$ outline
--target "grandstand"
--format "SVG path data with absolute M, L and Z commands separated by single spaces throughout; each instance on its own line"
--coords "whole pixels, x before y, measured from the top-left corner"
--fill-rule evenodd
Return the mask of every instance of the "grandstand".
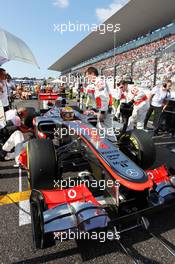
M 115 51 L 115 55 L 124 53 L 133 49 L 135 49 L 147 44 L 154 42 L 167 37 L 168 36 L 175 34 L 175 23 L 171 23 L 171 24 L 149 33 L 145 36 L 140 37 L 137 39 L 132 40 L 128 43 L 125 43 L 121 46 L 116 48 L 111 50 L 84 62 L 81 62 L 83 63 L 77 65 L 70 70 L 74 71 L 77 70 L 86 66 L 91 65 L 100 61 L 104 60 L 108 58 L 113 57 Z
M 166 7 L 164 0 L 147 1 L 146 6 L 144 0 L 131 0 L 130 2 L 105 22 L 105 24 L 112 23 L 114 24 L 121 20 L 121 32 L 116 34 L 116 45 L 114 50 L 113 36 L 108 32 L 105 36 L 99 35 L 97 31 L 92 33 L 50 67 L 49 69 L 61 71 L 63 74 L 71 72 L 71 74 L 79 74 L 84 73 L 89 66 L 97 67 L 101 73 L 107 76 L 114 76 L 118 79 L 128 78 L 132 77 L 133 80 L 142 82 L 147 81 L 147 85 L 151 86 L 167 78 L 174 78 L 175 72 L 175 53 L 173 48 L 168 52 L 164 52 L 167 48 L 172 46 L 175 41 L 175 22 L 173 21 L 175 8 L 175 0 L 166 0 Z M 129 14 L 126 19 L 126 14 Z M 100 53 L 99 51 L 105 51 Z

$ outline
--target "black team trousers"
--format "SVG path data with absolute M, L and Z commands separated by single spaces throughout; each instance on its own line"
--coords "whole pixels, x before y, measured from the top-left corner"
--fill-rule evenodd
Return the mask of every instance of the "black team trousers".
M 153 122 L 154 132 L 156 133 L 158 132 L 161 121 L 162 111 L 163 107 L 157 107 L 150 105 L 150 108 L 149 108 L 144 121 L 144 128 L 146 129 L 148 121 L 150 118 L 153 112 L 154 112 L 154 117 Z

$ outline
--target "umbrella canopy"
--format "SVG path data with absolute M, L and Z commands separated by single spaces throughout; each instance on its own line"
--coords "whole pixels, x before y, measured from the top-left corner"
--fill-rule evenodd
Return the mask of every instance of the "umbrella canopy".
M 26 43 L 17 37 L 10 33 L 0 28 L 0 65 L 1 65 L 6 62 L 12 60 L 16 60 L 32 64 L 38 67 L 39 68 L 38 64 L 32 52 L 26 44 Z
M 65 81 L 58 79 L 56 79 L 52 81 L 50 82 L 56 84 L 61 84 L 65 83 Z

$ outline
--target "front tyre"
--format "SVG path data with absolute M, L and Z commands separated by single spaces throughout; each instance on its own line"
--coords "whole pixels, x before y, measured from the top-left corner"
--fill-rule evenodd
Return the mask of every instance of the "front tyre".
M 54 187 L 54 180 L 56 179 L 57 173 L 57 163 L 55 150 L 52 141 L 48 139 L 34 139 L 30 141 L 29 140 L 27 147 L 27 165 L 29 173 L 29 180 L 31 189 L 46 190 L 55 188 Z
M 120 150 L 124 153 L 132 160 L 142 168 L 147 169 L 151 167 L 155 161 L 156 157 L 156 149 L 153 141 L 149 134 L 147 132 L 140 130 L 132 130 L 134 131 L 129 131 L 123 134 L 119 137 L 119 140 Z
M 31 219 L 32 229 L 32 233 L 34 248 L 37 249 L 42 249 L 50 247 L 54 245 L 55 245 L 55 241 L 53 233 L 47 233 L 49 234 L 44 233 L 44 227 L 43 212 L 48 209 L 47 208 L 44 202 L 44 199 L 41 193 L 39 192 L 41 191 L 33 190 L 30 197 L 30 201 Z

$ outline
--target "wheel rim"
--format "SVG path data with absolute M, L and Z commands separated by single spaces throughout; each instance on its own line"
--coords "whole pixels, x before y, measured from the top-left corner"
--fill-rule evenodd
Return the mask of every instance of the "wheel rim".
M 140 164 L 141 162 L 141 153 L 139 147 L 139 145 L 136 139 L 133 137 L 129 135 L 123 137 L 121 142 L 123 147 L 122 146 L 122 151 L 131 158 L 131 159 Z

